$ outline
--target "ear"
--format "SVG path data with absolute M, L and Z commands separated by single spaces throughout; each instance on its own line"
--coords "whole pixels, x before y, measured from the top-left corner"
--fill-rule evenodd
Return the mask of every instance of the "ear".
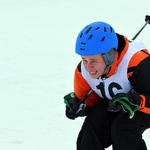
M 107 66 L 108 64 L 108 66 L 113 64 L 115 60 L 116 56 L 116 50 L 114 48 L 112 49 L 106 53 L 101 55 L 103 56 L 103 57 L 106 64 Z

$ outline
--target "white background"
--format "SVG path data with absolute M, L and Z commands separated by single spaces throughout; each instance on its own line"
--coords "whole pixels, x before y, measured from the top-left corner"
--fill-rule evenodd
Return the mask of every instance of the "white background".
M 108 0 L 0 0 L 0 150 L 76 150 L 75 145 L 77 136 L 83 121 L 83 118 L 79 118 L 74 121 L 67 119 L 64 114 L 65 108 L 63 101 L 63 96 L 67 94 L 73 90 L 73 76 L 74 70 L 80 59 L 81 58 L 74 53 L 74 48 L 76 37 L 80 30 L 89 23 L 96 21 L 102 21 L 107 22 L 113 26 L 118 33 L 126 35 L 130 39 L 135 35 L 144 24 L 145 15 L 150 15 L 149 0 L 131 0 L 118 0 L 114 1 Z M 148 24 L 147 26 L 138 37 L 137 40 L 142 40 L 149 48 L 150 44 L 150 27 Z M 150 150 L 150 143 L 148 139 L 150 135 L 150 130 L 147 130 L 143 135 Z

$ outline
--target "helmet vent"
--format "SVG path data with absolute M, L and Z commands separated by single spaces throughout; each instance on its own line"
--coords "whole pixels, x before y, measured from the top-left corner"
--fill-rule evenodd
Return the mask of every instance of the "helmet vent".
M 104 27 L 104 32 L 106 32 L 106 27 Z
M 81 39 L 82 37 L 83 33 L 81 33 L 80 36 Z
M 103 41 L 105 40 L 105 37 L 104 37 L 100 40 Z
M 90 27 L 86 30 L 86 34 L 90 33 L 89 32 L 92 28 L 93 27 Z
M 89 38 L 89 40 L 94 36 L 92 35 L 90 35 Z
M 101 27 L 98 27 L 94 30 L 97 30 Z
M 87 44 L 85 42 L 81 42 L 82 46 L 83 45 Z M 85 48 L 80 48 L 80 50 L 85 50 Z
M 113 30 L 111 26 L 110 31 L 111 33 Z

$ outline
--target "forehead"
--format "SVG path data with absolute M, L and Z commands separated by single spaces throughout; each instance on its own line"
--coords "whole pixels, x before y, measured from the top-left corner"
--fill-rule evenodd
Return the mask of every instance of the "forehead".
M 98 55 L 86 56 L 81 56 L 82 59 L 86 59 L 93 60 L 101 59 L 102 57 L 102 55 L 100 54 L 96 54 Z

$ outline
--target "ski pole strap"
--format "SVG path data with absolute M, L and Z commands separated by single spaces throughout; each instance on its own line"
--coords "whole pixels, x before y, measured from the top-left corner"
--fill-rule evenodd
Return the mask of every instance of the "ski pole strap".
M 139 105 L 137 104 L 135 104 L 130 101 L 129 100 L 127 97 L 118 97 L 120 98 L 116 98 L 113 102 L 114 104 L 119 103 L 121 103 L 124 108 L 130 112 L 130 119 L 133 118 L 134 114 L 138 109 L 139 111 Z
M 64 102 L 66 105 L 67 106 L 71 109 L 72 109 L 69 103 L 68 104 L 68 100 L 69 100 L 76 97 L 75 93 L 73 92 L 70 93 L 65 96 L 64 97 Z

